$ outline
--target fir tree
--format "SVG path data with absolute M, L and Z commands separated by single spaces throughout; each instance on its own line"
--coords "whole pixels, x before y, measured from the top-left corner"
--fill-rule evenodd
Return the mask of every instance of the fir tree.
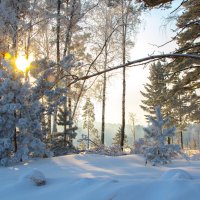
M 151 126 L 148 127 L 143 130 L 146 132 L 147 145 L 145 149 L 146 164 L 148 161 L 152 163 L 152 165 L 165 164 L 169 163 L 174 156 L 179 152 L 180 152 L 180 148 L 179 145 L 169 144 L 167 144 L 167 137 L 171 137 L 174 136 L 175 132 L 175 127 L 165 128 L 166 126 L 169 122 L 169 118 L 163 118 L 161 114 L 161 111 L 159 106 L 158 105 L 155 109 L 156 115 L 156 119 L 151 116 L 148 116 L 149 121 L 151 122 Z
M 70 147 L 74 146 L 73 145 L 72 140 L 73 142 L 73 138 L 74 140 L 77 134 L 75 131 L 77 130 L 77 127 L 75 126 L 73 126 L 73 121 L 70 120 L 69 117 L 70 112 L 65 109 L 65 107 L 63 108 L 59 108 L 58 113 L 58 125 L 60 125 L 64 127 L 64 132 L 63 130 L 64 138 L 64 147 L 66 147 L 66 145 Z M 69 128 L 67 128 L 67 126 L 72 126 Z
M 112 145 L 120 146 L 121 136 L 121 126 L 120 126 L 117 132 L 112 140 L 113 140 L 112 143 Z M 124 146 L 127 146 L 128 145 L 128 141 L 127 136 L 125 133 L 124 142 Z
M 44 156 L 48 154 L 46 150 L 45 144 L 42 142 L 43 138 L 41 127 L 41 115 L 43 111 L 43 108 L 37 96 L 29 83 L 25 82 L 24 84 L 22 81 L 23 75 L 8 63 L 4 63 L 0 67 L 0 111 L 1 115 L 0 120 L 0 161 L 2 165 L 7 165 L 21 161 L 24 161 L 30 158 L 28 157 L 40 156 Z
M 166 95 L 167 90 L 165 80 L 164 73 L 165 75 L 165 65 L 164 65 L 160 62 L 156 62 L 158 63 L 153 63 L 150 68 L 150 75 L 148 78 L 150 82 L 150 83 L 145 84 L 144 88 L 145 90 L 145 92 L 141 91 L 142 96 L 145 98 L 142 102 L 141 108 L 145 111 L 151 115 L 152 115 L 155 113 L 154 108 L 158 105 L 163 105 L 161 109 L 162 110 L 164 110 L 164 103 L 166 100 Z
M 199 59 L 185 58 L 177 58 L 167 66 L 170 75 L 168 80 L 172 87 L 171 86 L 170 96 L 177 96 L 177 99 L 181 94 L 181 99 L 184 98 L 184 103 L 187 107 L 188 112 L 186 117 L 192 121 L 198 121 L 198 116 L 200 115 L 199 104 L 199 96 L 196 92 L 200 87 L 199 81 L 200 79 L 200 69 L 199 65 L 200 63 Z M 199 32 L 199 14 L 200 6 L 199 1 L 191 0 L 187 1 L 183 2 L 182 6 L 183 6 L 184 10 L 178 18 L 176 26 L 177 24 L 178 33 L 176 37 L 176 41 L 179 47 L 177 50 L 178 53 L 193 54 L 199 55 L 200 46 L 199 37 L 200 39 Z M 177 77 L 179 81 L 177 83 Z

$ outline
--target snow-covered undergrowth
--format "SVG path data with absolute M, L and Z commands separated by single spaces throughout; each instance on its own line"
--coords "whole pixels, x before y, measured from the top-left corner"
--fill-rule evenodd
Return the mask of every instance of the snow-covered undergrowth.
M 144 158 L 137 155 L 133 155 L 114 157 L 99 155 L 86 154 L 84 155 L 71 155 L 45 159 L 37 160 L 7 168 L 0 167 L 0 200 L 62 200 L 66 199 L 73 200 L 156 200 L 198 200 L 200 196 L 200 161 L 194 161 L 176 160 L 171 164 L 160 167 L 154 167 L 150 165 L 145 166 Z M 46 185 L 38 187 L 34 184 L 22 178 L 34 171 L 37 170 L 46 177 Z

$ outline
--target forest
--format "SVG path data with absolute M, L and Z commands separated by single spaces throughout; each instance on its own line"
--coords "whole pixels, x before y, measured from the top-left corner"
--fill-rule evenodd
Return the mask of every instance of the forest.
M 200 149 L 200 30 L 200 0 L 68 0 L 0 0 L 0 165 L 7 166 L 26 161 L 35 157 L 43 158 L 87 151 L 104 153 L 108 155 L 118 152 L 124 153 L 128 147 L 132 153 L 144 153 L 147 162 L 166 164 L 177 152 L 181 154 L 184 149 Z M 168 17 L 169 21 L 175 23 L 174 35 L 170 41 L 164 41 L 162 46 L 174 41 L 178 47 L 172 52 L 163 52 L 132 60 L 131 51 L 134 47 L 139 27 L 143 20 L 142 15 L 154 9 L 163 10 L 172 8 L 172 2 L 179 2 Z M 136 113 L 128 113 L 126 108 L 127 80 L 128 70 L 137 66 L 149 68 L 148 79 L 141 92 L 142 98 L 140 106 L 145 113 L 147 125 L 144 130 L 137 124 Z M 120 101 L 121 107 L 119 113 L 121 123 L 114 128 L 108 128 L 108 122 L 106 118 L 107 106 L 107 97 L 111 79 L 116 76 L 116 72 L 122 87 L 121 98 L 112 101 Z M 97 103 L 101 105 L 101 120 L 97 126 L 95 108 Z M 132 137 L 131 142 L 127 141 Z

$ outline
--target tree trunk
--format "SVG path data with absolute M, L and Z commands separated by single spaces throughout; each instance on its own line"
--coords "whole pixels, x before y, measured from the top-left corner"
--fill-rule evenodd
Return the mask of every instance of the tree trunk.
M 122 119 L 121 134 L 121 138 L 120 145 L 123 152 L 124 143 L 125 133 L 125 108 L 126 86 L 126 69 L 127 68 L 123 67 L 123 78 L 122 85 L 123 83 L 122 100 Z M 125 16 L 124 9 L 124 1 L 122 1 L 122 64 L 125 64 L 126 58 L 126 40 L 127 22 L 127 16 Z M 128 14 L 127 12 L 126 15 Z
M 183 133 L 182 129 L 180 133 L 181 145 L 182 150 L 184 148 L 183 141 Z
M 171 138 L 169 136 L 167 139 L 167 143 L 170 144 L 171 144 Z
M 75 10 L 76 0 L 73 0 L 72 5 L 72 6 L 69 18 L 69 24 L 66 31 L 65 36 L 65 44 L 63 52 L 63 58 L 68 54 L 70 54 L 70 49 L 72 33 L 72 27 L 74 26 L 73 21 L 75 13 Z M 72 99 L 70 95 L 71 88 L 69 85 L 69 87 L 67 86 L 70 81 L 68 78 L 66 81 L 66 91 L 68 96 L 67 101 L 64 106 L 66 108 L 63 108 L 69 111 L 69 121 L 72 121 Z M 70 145 L 74 145 L 72 144 L 72 140 L 69 134 L 69 139 Z M 71 131 L 72 127 L 72 123 L 70 123 L 69 128 Z M 67 1 L 67 8 L 69 8 L 69 5 Z M 70 73 L 70 68 L 69 70 L 69 75 Z
M 60 60 L 60 24 L 61 26 L 60 21 L 60 16 L 61 18 L 60 14 L 61 2 L 61 0 L 57 0 L 57 28 L 56 26 L 57 40 L 56 45 L 57 49 L 56 47 L 57 53 L 57 60 L 58 67 L 57 69 L 59 73 L 60 70 L 60 66 L 59 68 Z
M 68 104 L 69 118 L 70 123 L 71 122 L 69 126 L 69 129 L 72 130 L 72 120 L 73 122 L 72 115 L 72 99 L 69 93 L 68 95 Z M 71 147 L 73 144 L 71 136 L 69 134 L 69 141 Z M 67 88 L 69 92 L 70 90 L 71 92 L 71 87 L 70 86 Z
M 121 134 L 121 140 L 120 145 L 123 151 L 124 142 L 125 130 L 125 104 L 126 88 L 126 79 L 125 70 L 125 66 L 123 69 L 123 84 L 122 99 L 122 119 Z
M 18 51 L 18 25 L 16 20 L 13 26 L 13 34 L 12 43 L 13 41 L 12 45 L 12 49 L 14 53 L 15 58 L 17 57 Z M 18 147 L 17 142 L 17 130 L 15 126 L 13 138 L 14 144 L 14 152 L 17 152 Z M 19 9 L 17 4 L 16 11 L 16 16 L 18 20 L 19 16 L 18 18 L 19 14 L 18 16 Z M 17 118 L 17 114 L 15 110 L 14 115 L 15 120 Z M 16 103 L 16 97 L 14 97 L 14 103 Z M 15 79 L 18 77 L 13 78 Z
M 89 121 L 89 112 L 87 115 L 88 120 L 87 121 L 88 125 L 87 123 L 87 130 L 88 134 L 87 132 L 88 136 L 88 142 L 87 147 L 89 151 L 89 146 L 90 138 L 90 134 Z
M 73 23 L 74 16 L 75 14 L 75 10 L 76 0 L 73 0 L 72 5 L 71 11 L 70 13 L 69 26 L 67 28 L 65 35 L 65 44 L 63 52 L 63 58 L 64 58 L 69 50 L 69 48 L 71 41 L 71 30 L 74 24 Z
M 102 121 L 101 136 L 101 144 L 105 145 L 104 144 L 105 136 L 105 113 L 106 99 L 106 73 L 104 73 L 103 78 L 104 79 L 103 86 L 103 92 L 102 107 Z
M 103 88 L 102 105 L 102 119 L 101 136 L 101 144 L 103 144 L 104 146 L 105 140 L 105 115 L 106 99 L 106 92 L 107 80 L 106 73 L 104 73 L 103 76 Z M 108 17 L 107 8 L 106 11 L 106 18 L 105 35 L 105 46 L 104 53 L 105 51 L 104 66 L 104 70 L 108 69 L 107 68 L 108 51 L 107 46 L 107 42 L 106 42 L 108 35 L 107 31 L 108 27 Z
M 61 0 L 57 0 L 57 23 L 56 32 L 57 36 L 56 43 L 57 61 L 57 79 L 59 79 L 60 73 L 60 12 L 61 4 Z M 57 132 L 57 106 L 54 111 L 53 120 L 53 132 Z
M 64 147 L 66 147 L 67 143 L 67 126 L 65 122 L 64 124 Z M 65 120 L 66 123 L 67 121 L 67 113 L 66 115 L 67 111 L 67 107 L 65 106 L 64 106 Z
M 49 137 L 51 141 L 52 138 L 51 129 L 51 114 L 49 114 L 48 117 L 48 139 Z

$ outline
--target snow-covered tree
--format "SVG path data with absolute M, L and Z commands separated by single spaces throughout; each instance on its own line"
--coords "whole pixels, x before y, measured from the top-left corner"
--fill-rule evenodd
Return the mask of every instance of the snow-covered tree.
M 24 84 L 21 78 L 23 78 L 22 74 L 9 64 L 5 62 L 0 67 L 0 132 L 0 161 L 1 165 L 7 165 L 18 162 L 27 160 L 29 157 L 38 156 L 47 156 L 48 152 L 47 153 L 45 145 L 42 141 L 43 138 L 41 128 L 41 115 L 43 111 L 43 108 L 38 98 L 38 95 L 34 91 L 30 84 L 26 82 Z
M 146 164 L 149 160 L 154 166 L 160 164 L 166 164 L 170 162 L 172 158 L 180 152 L 180 148 L 179 145 L 171 144 L 167 144 L 167 138 L 170 137 L 174 136 L 175 132 L 175 127 L 167 127 L 166 129 L 166 126 L 169 122 L 169 117 L 163 118 L 161 113 L 160 106 L 157 106 L 155 109 L 156 115 L 156 119 L 151 116 L 148 116 L 148 118 L 151 123 L 150 127 L 143 129 L 146 133 L 147 144 L 145 150 Z

